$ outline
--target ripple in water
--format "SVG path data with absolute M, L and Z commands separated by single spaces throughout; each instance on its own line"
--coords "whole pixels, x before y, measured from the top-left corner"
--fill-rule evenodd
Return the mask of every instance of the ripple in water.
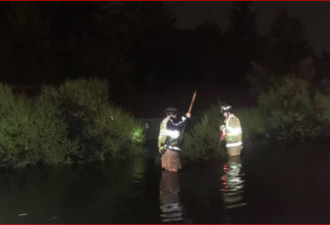
M 179 198 L 180 187 L 179 180 L 179 174 L 174 172 L 162 171 L 162 176 L 160 182 L 160 200 L 161 218 L 162 222 L 173 222 L 182 221 L 183 219 L 183 208 Z
M 243 195 L 244 189 L 244 181 L 242 175 L 242 167 L 241 160 L 240 156 L 237 156 L 233 157 L 229 157 L 228 161 L 227 163 L 223 165 L 223 170 L 224 174 L 221 178 L 222 182 L 222 186 L 221 191 L 223 195 L 226 209 L 229 209 L 241 207 L 246 205 L 246 201 L 245 203 L 242 193 Z

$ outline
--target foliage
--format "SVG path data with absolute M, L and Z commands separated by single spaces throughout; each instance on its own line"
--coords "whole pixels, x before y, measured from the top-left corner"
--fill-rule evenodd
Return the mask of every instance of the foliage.
M 246 108 L 237 110 L 236 113 L 235 113 L 240 120 L 242 128 L 243 133 L 244 143 L 246 143 L 255 138 L 262 137 L 264 137 L 266 133 L 265 118 L 265 117 L 261 112 L 259 108 L 255 107 L 251 108 Z
M 306 57 L 313 55 L 312 47 L 306 35 L 304 26 L 301 22 L 299 18 L 290 15 L 286 10 L 280 12 L 276 19 L 271 25 L 268 39 L 269 38 L 272 50 L 269 54 L 274 58 L 273 63 L 272 70 L 282 73 L 286 73 L 291 69 L 291 65 L 296 63 Z
M 272 137 L 280 137 L 286 139 L 290 139 L 320 136 L 328 135 L 327 129 L 330 123 L 329 117 L 330 113 L 329 104 L 329 94 L 323 94 L 318 91 L 314 95 L 313 93 L 310 82 L 303 79 L 292 76 L 286 76 L 279 82 L 273 85 L 273 87 L 268 91 L 261 94 L 258 98 L 258 108 L 264 119 L 266 129 L 265 136 Z
M 223 155 L 223 149 L 220 149 L 219 138 L 219 130 L 215 130 L 213 124 L 208 115 L 204 115 L 201 119 L 201 121 L 196 124 L 193 128 L 191 132 L 187 134 L 184 134 L 183 153 L 183 157 L 191 161 L 206 160 L 210 159 L 214 157 Z
M 95 79 L 88 80 L 80 79 L 76 81 L 69 81 L 57 88 L 48 86 L 43 88 L 42 94 L 33 98 L 29 98 L 23 95 L 15 95 L 8 86 L 0 84 L 0 160 L 2 165 L 20 167 L 30 164 L 42 164 L 53 165 L 66 164 L 75 161 L 88 161 L 121 158 L 141 153 L 144 141 L 144 131 L 141 123 L 133 118 L 133 116 L 119 108 L 112 105 L 108 102 L 109 98 L 107 82 Z
M 250 6 L 252 2 L 244 1 L 246 2 L 234 2 L 233 5 L 234 5 L 230 10 L 228 14 L 230 25 L 228 30 L 228 34 L 229 32 L 231 38 L 236 38 L 240 39 L 245 38 L 254 38 L 259 35 L 257 33 L 257 29 L 256 20 L 257 14 L 253 12 L 251 12 L 250 7 Z
M 221 123 L 221 115 L 219 115 L 219 106 L 213 106 L 205 111 L 201 117 L 201 119 L 198 123 L 193 126 L 192 130 L 188 133 L 184 134 L 183 140 L 184 140 L 182 148 L 183 148 L 183 157 L 191 161 L 208 160 L 214 157 L 223 157 L 225 152 L 219 142 L 219 127 Z M 219 105 L 223 105 L 220 102 Z
M 66 120 L 69 124 L 69 137 L 73 140 L 78 141 L 81 145 L 76 155 L 77 159 L 82 161 L 100 159 L 100 160 L 123 157 L 141 152 L 144 136 L 142 125 L 129 114 L 109 103 L 108 85 L 106 81 L 97 79 L 80 79 L 73 81 L 67 81 L 57 89 L 46 87 L 43 92 L 53 97 L 54 101 L 59 102 L 60 106 L 64 113 Z
M 312 101 L 309 95 L 309 84 L 303 80 L 292 76 L 288 76 L 283 78 L 282 82 L 277 83 L 268 91 L 261 94 L 258 98 L 258 102 L 261 112 L 266 115 L 265 126 L 266 124 L 268 135 L 274 136 L 280 136 L 285 138 L 292 137 L 305 137 L 310 132 L 311 123 L 309 119 L 312 115 Z
M 329 136 L 330 134 L 329 130 L 330 128 L 330 95 L 328 94 L 323 94 L 319 92 L 318 91 L 315 95 L 314 99 L 315 107 L 314 116 L 316 120 L 315 123 L 316 123 L 315 127 L 317 127 L 319 132 L 320 137 L 321 136 Z
M 100 137 L 99 142 L 100 140 L 101 147 L 98 157 L 102 159 L 107 158 L 120 158 L 125 157 L 128 155 L 135 155 L 141 153 L 142 149 L 142 145 L 144 141 L 144 131 L 141 123 L 137 121 L 129 114 L 125 112 L 121 109 L 113 106 L 108 106 L 110 107 L 103 108 L 99 113 L 94 119 L 94 127 L 89 127 L 89 129 L 93 129 L 96 134 Z
M 257 97 L 257 107 L 234 109 L 234 112 L 240 120 L 242 125 L 244 146 L 253 142 L 253 140 L 268 139 L 299 139 L 329 136 L 330 120 L 330 95 L 319 91 L 314 94 L 310 79 L 312 78 L 313 70 L 305 70 L 297 76 L 289 75 L 282 78 L 278 77 L 270 82 L 268 88 L 263 89 Z M 224 152 L 219 145 L 218 141 L 219 125 L 222 122 L 219 113 L 219 107 L 224 104 L 220 103 L 216 106 L 213 106 L 204 112 L 199 122 L 193 127 L 192 131 L 184 136 L 183 153 L 186 158 L 193 161 L 204 159 L 208 159 L 217 155 L 224 155 Z M 299 71 L 299 66 L 296 72 Z
M 228 12 L 229 26 L 227 30 L 223 29 L 211 21 L 190 30 L 178 28 L 175 24 L 176 18 L 171 5 L 161 2 L 125 2 L 119 3 L 99 2 L 59 3 L 45 4 L 34 2 L 22 2 L 18 4 L 4 3 L 1 8 L 0 19 L 3 25 L 0 41 L 0 58 L 2 62 L 2 70 L 0 76 L 2 82 L 32 84 L 60 82 L 67 78 L 72 79 L 79 77 L 95 77 L 109 79 L 115 88 L 131 90 L 133 85 L 143 81 L 147 82 L 153 85 L 158 82 L 162 82 L 164 78 L 171 78 L 183 80 L 194 78 L 199 81 L 202 75 L 211 80 L 239 79 L 244 82 L 245 75 L 251 69 L 250 62 L 264 60 L 272 69 L 281 71 L 284 75 L 290 68 L 292 64 L 313 53 L 311 46 L 305 34 L 304 27 L 300 20 L 290 15 L 286 11 L 281 13 L 272 24 L 268 36 L 259 34 L 256 22 L 258 14 L 250 7 L 255 3 L 247 2 L 234 2 L 232 7 Z M 59 16 L 58 12 L 65 12 Z
M 45 96 L 41 96 L 36 99 L 29 99 L 21 95 L 15 96 L 9 87 L 1 84 L 0 89 L 1 108 L 0 109 L 0 158 L 2 163 L 8 166 L 20 167 L 26 165 L 27 163 L 32 164 L 43 163 L 51 165 L 70 163 L 69 155 L 77 149 L 77 144 L 67 138 L 67 130 L 68 126 L 65 122 L 61 115 L 61 111 Z
M 228 29 L 224 35 L 225 42 L 224 49 L 225 47 L 224 61 L 225 59 L 224 67 L 227 67 L 225 73 L 229 75 L 225 79 L 231 79 L 236 80 L 237 78 L 241 78 L 245 77 L 246 73 L 251 69 L 250 61 L 257 60 L 259 59 L 263 50 L 259 47 L 262 45 L 262 40 L 258 31 L 256 22 L 257 18 L 257 14 L 251 11 L 251 6 L 252 2 L 244 1 L 246 2 L 234 2 L 233 7 L 229 10 L 228 15 L 230 23 Z

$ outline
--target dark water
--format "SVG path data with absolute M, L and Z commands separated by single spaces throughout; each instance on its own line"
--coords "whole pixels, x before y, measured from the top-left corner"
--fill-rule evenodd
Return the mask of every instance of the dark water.
M 327 146 L 309 143 L 297 146 L 269 145 L 259 149 L 251 148 L 246 148 L 242 156 L 226 160 L 224 163 L 215 161 L 201 164 L 185 165 L 183 170 L 178 173 L 164 172 L 159 169 L 160 165 L 153 156 L 133 159 L 110 164 L 81 166 L 72 168 L 50 169 L 33 169 L 21 171 L 1 171 L 0 196 L 0 223 L 330 223 L 330 150 Z

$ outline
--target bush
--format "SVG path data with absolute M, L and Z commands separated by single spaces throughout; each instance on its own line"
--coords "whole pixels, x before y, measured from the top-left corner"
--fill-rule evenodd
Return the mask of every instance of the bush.
M 235 113 L 240 120 L 242 128 L 243 134 L 244 143 L 248 142 L 252 139 L 260 137 L 265 137 L 266 133 L 265 120 L 264 116 L 259 109 L 260 108 L 244 108 L 246 109 L 241 109 L 236 111 L 236 113 Z
M 290 76 L 286 76 L 282 81 L 275 84 L 273 86 L 270 90 L 259 95 L 258 100 L 258 106 L 261 113 L 265 115 L 265 126 L 267 127 L 266 131 L 267 135 L 273 137 L 280 136 L 285 139 L 292 138 L 302 138 L 308 136 L 313 126 L 313 103 L 310 94 L 310 87 L 308 82 L 304 80 Z
M 136 155 L 142 152 L 144 140 L 144 130 L 142 124 L 134 119 L 129 113 L 125 112 L 119 108 L 110 105 L 102 109 L 95 118 L 94 124 L 95 128 L 95 132 L 100 136 L 101 150 L 98 157 L 102 159 L 105 158 L 122 158 L 129 155 Z
M 14 96 L 10 88 L 1 84 L 0 87 L 0 99 L 1 103 L 0 114 L 0 157 L 3 164 L 14 166 L 20 166 L 24 165 L 28 162 L 36 163 L 39 159 L 38 154 L 34 150 L 30 150 L 33 144 L 33 140 L 35 140 L 38 134 L 34 133 L 35 129 L 32 130 L 33 122 L 31 119 L 32 112 L 30 107 L 30 103 L 27 99 L 22 96 Z
M 193 127 L 190 133 L 186 133 L 183 137 L 182 156 L 186 159 L 192 161 L 204 160 L 208 160 L 215 157 L 221 157 L 225 156 L 225 149 L 220 146 L 219 139 L 219 127 L 221 123 L 221 117 L 219 114 L 219 107 L 213 105 L 209 110 L 205 111 L 202 116 L 200 121 L 195 125 Z
M 315 135 L 325 136 L 329 136 L 330 124 L 330 95 L 326 95 L 322 94 L 319 92 L 317 92 L 314 99 L 315 106 L 314 107 L 314 113 L 313 118 L 316 118 L 313 120 L 316 120 L 314 125 Z
M 53 165 L 67 163 L 71 163 L 71 156 L 77 151 L 79 146 L 77 141 L 68 138 L 68 130 L 69 126 L 63 117 L 62 112 L 57 104 L 50 99 L 46 96 L 40 94 L 35 101 L 33 108 L 33 121 L 35 121 L 34 125 L 38 132 L 38 144 L 37 149 L 41 158 L 45 164 L 49 165 Z
M 60 106 L 64 113 L 66 120 L 69 124 L 69 137 L 74 140 L 80 143 L 79 151 L 76 152 L 76 159 L 81 161 L 98 159 L 102 160 L 110 158 L 121 158 L 130 155 L 140 153 L 144 142 L 144 136 L 142 124 L 137 121 L 129 114 L 119 108 L 114 106 L 109 103 L 108 85 L 106 81 L 97 79 L 81 79 L 73 81 L 67 81 L 57 89 L 49 87 L 44 88 L 43 92 L 47 95 L 52 97 Z
M 29 99 L 21 95 L 15 96 L 9 87 L 4 85 L 0 84 L 0 134 L 0 156 L 2 163 L 8 166 L 20 167 L 24 166 L 28 163 L 33 164 L 41 163 L 50 164 L 61 164 L 70 162 L 68 157 L 73 150 L 74 152 L 77 146 L 74 142 L 67 139 L 67 125 L 61 116 L 61 111 L 46 98 L 42 96 L 36 99 Z
M 237 114 L 241 120 L 243 132 L 243 136 L 246 141 L 258 137 L 292 139 L 312 138 L 320 136 L 329 136 L 330 122 L 330 96 L 327 94 L 323 94 L 318 90 L 314 96 L 310 80 L 311 76 L 312 70 L 309 74 L 305 71 L 307 75 L 301 75 L 304 79 L 293 76 L 286 76 L 277 81 L 273 81 L 272 86 L 267 91 L 263 91 L 258 97 L 258 106 L 254 108 L 240 110 Z
M 11 89 L 7 86 L 0 84 L 0 157 L 1 163 L 8 166 L 19 167 L 29 164 L 40 164 L 55 165 L 71 163 L 73 161 L 87 161 L 120 158 L 141 153 L 144 142 L 144 130 L 141 122 L 134 119 L 132 115 L 109 103 L 108 86 L 106 82 L 99 80 L 90 80 L 80 79 L 76 81 L 68 81 L 58 88 L 49 86 L 44 88 L 41 94 L 34 98 L 28 98 L 22 95 L 14 95 Z

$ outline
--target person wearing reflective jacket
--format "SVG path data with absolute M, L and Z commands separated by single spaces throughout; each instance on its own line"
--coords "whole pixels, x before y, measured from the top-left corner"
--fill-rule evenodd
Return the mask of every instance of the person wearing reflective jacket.
M 179 139 L 181 130 L 186 122 L 187 118 L 190 118 L 190 113 L 188 113 L 180 119 L 177 118 L 178 110 L 174 107 L 170 107 L 165 110 L 166 116 L 163 120 L 160 125 L 160 130 L 158 142 L 158 146 L 161 157 L 162 168 L 166 170 L 176 172 L 183 167 L 181 165 L 180 154 Z
M 227 152 L 229 156 L 233 156 L 240 155 L 243 147 L 242 138 L 242 130 L 241 126 L 240 121 L 232 112 L 232 107 L 228 105 L 226 106 L 222 106 L 220 111 L 223 115 L 225 118 L 224 125 L 220 125 L 220 141 L 225 140 L 226 144 Z

